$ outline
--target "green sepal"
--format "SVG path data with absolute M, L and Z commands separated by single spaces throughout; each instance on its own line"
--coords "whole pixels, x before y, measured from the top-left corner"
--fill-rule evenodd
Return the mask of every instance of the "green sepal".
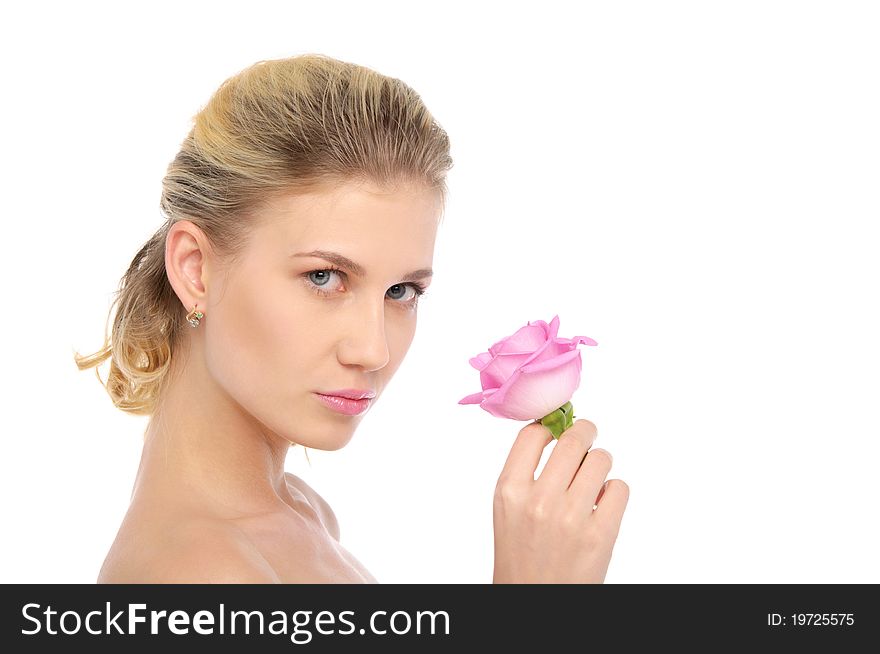
M 541 424 L 548 428 L 555 439 L 559 438 L 563 432 L 572 426 L 574 421 L 573 406 L 570 401 L 561 407 L 540 419 Z

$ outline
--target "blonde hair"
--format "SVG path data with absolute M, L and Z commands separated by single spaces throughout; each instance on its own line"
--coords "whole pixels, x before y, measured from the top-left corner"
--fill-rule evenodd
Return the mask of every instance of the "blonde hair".
M 171 225 L 180 220 L 190 220 L 204 232 L 218 256 L 231 263 L 246 245 L 247 213 L 277 193 L 305 192 L 348 181 L 369 181 L 391 189 L 397 184 L 419 184 L 438 191 L 443 209 L 447 191 L 445 175 L 452 166 L 448 136 L 426 108 L 418 94 L 401 80 L 383 75 L 368 68 L 317 54 L 309 54 L 282 59 L 260 61 L 224 81 L 194 118 L 194 124 L 163 179 L 160 208 L 167 220 L 137 253 L 122 278 L 108 314 L 107 325 L 116 306 L 109 338 L 105 327 L 104 347 L 89 356 L 73 355 L 80 371 L 93 367 L 116 407 L 131 414 L 152 415 L 162 394 L 173 355 L 178 348 L 187 313 L 170 285 L 165 268 L 165 239 Z M 97 367 L 110 358 L 108 382 L 103 383 Z

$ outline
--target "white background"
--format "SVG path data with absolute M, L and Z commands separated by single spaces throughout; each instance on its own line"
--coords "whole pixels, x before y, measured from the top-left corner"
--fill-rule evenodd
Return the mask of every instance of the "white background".
M 128 505 L 147 419 L 116 411 L 92 371 L 78 372 L 72 352 L 91 353 L 101 345 L 112 294 L 134 254 L 162 222 L 158 208 L 161 179 L 196 113 L 223 80 L 257 60 L 317 52 L 368 66 L 413 85 L 450 135 L 455 166 L 434 260 L 436 280 L 422 303 L 416 340 L 396 377 L 345 448 L 335 452 L 292 450 L 286 466 L 327 498 L 341 521 L 342 543 L 382 582 L 491 582 L 493 561 L 492 492 L 520 424 L 456 402 L 481 387 L 468 359 L 531 320 L 560 318 L 560 336 L 587 335 L 600 344 L 582 349 L 583 380 L 573 399 L 576 414 L 598 424 L 597 446 L 613 452 L 612 477 L 626 480 L 632 492 L 605 582 L 880 582 L 878 510 L 880 324 L 877 298 L 880 147 L 880 12 L 874 2 L 544 2 L 537 3 L 253 2 L 53 3 L 6 4 L 0 22 L 2 73 L 3 355 L 0 475 L 3 519 L 0 579 L 5 582 L 93 582 Z

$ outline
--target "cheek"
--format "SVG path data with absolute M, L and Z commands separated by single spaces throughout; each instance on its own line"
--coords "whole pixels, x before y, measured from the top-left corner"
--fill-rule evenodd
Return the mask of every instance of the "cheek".
M 276 283 L 248 283 L 246 279 L 265 279 L 264 275 L 254 274 L 229 283 L 218 295 L 220 300 L 206 317 L 213 320 L 206 332 L 206 365 L 218 383 L 243 405 L 289 392 L 292 384 L 299 377 L 298 370 L 288 367 L 295 362 L 294 351 L 301 339 L 298 333 L 297 314 L 290 302 L 279 302 L 281 290 Z

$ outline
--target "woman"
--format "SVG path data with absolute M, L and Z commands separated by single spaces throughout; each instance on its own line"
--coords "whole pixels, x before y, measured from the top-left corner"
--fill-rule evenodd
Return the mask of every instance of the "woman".
M 445 203 L 447 171 L 452 167 L 447 136 L 409 85 L 369 69 L 316 54 L 257 63 L 224 82 L 200 113 L 163 181 L 161 207 L 168 220 L 136 255 L 120 284 L 110 340 L 93 356 L 76 358 L 81 370 L 111 359 L 107 390 L 118 409 L 151 416 L 130 506 L 99 575 L 98 583 L 225 582 L 376 583 L 374 577 L 339 543 L 339 527 L 330 506 L 302 480 L 284 471 L 290 445 L 336 451 L 347 444 L 365 411 L 377 400 L 401 363 L 415 334 L 418 298 L 430 283 L 434 244 Z M 595 449 L 584 459 L 596 433 L 592 423 L 580 421 L 564 434 L 537 483 L 532 475 L 551 434 L 540 423 L 521 430 L 499 481 L 495 506 L 496 550 L 495 582 L 603 580 L 626 500 L 624 482 L 601 486 L 611 461 Z M 567 490 L 577 469 L 582 488 L 577 496 Z

